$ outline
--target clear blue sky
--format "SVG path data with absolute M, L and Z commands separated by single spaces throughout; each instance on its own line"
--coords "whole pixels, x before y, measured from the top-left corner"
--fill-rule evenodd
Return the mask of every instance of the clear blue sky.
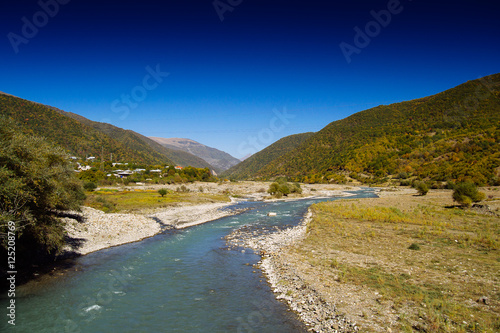
M 239 158 L 290 134 L 319 130 L 329 123 L 370 107 L 431 95 L 476 78 L 500 72 L 500 6 L 497 1 L 430 1 L 424 0 L 326 1 L 219 0 L 219 14 L 212 0 L 152 1 L 41 0 L 47 7 L 34 0 L 1 1 L 0 10 L 0 91 L 76 113 L 93 120 L 106 122 L 150 136 L 169 137 L 186 137 L 225 151 Z M 368 39 L 355 38 L 357 26 Z M 284 118 L 276 117 L 276 110 L 289 114 Z M 349 45 L 347 59 L 340 46 Z M 378 24 L 371 11 L 380 15 Z

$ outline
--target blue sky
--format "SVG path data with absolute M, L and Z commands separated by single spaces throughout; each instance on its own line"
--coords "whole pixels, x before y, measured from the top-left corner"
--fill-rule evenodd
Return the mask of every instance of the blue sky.
M 106 122 L 150 136 L 169 137 L 186 137 L 228 152 L 238 158 L 254 152 L 286 135 L 319 130 L 329 123 L 370 107 L 422 97 L 440 92 L 469 80 L 500 72 L 499 5 L 493 1 L 420 1 L 416 0 L 334 1 L 187 0 L 173 1 L 17 0 L 0 4 L 0 91 L 76 113 L 93 120 Z

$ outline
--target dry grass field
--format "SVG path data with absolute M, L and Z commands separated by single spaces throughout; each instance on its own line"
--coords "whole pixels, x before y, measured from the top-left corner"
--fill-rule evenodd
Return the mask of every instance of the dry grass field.
M 427 196 L 401 195 L 383 195 L 378 199 L 344 200 L 317 204 L 312 207 L 314 217 L 308 228 L 308 235 L 305 240 L 282 252 L 281 256 L 295 268 L 299 275 L 350 319 L 357 323 L 363 331 L 444 332 L 500 332 L 500 188 L 483 189 L 488 199 L 481 203 L 489 207 L 467 209 L 457 208 L 451 198 L 451 190 L 430 191 Z
M 230 202 L 228 195 L 224 194 L 201 193 L 189 192 L 179 192 L 171 191 L 163 197 L 155 190 L 131 189 L 127 190 L 109 189 L 103 189 L 98 191 L 88 193 L 84 205 L 110 213 L 118 212 L 123 213 L 132 213 L 143 212 L 146 210 L 151 210 L 160 209 L 182 205 L 192 205 L 208 203 L 223 202 Z

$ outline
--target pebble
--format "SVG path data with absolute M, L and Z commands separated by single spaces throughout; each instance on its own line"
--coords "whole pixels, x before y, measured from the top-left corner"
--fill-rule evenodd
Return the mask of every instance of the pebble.
M 310 331 L 322 333 L 331 332 L 358 332 L 358 327 L 336 311 L 335 305 L 329 303 L 301 279 L 288 264 L 280 260 L 279 252 L 282 247 L 293 243 L 305 237 L 306 231 L 306 226 L 312 214 L 309 212 L 301 224 L 295 227 L 289 227 L 282 230 L 278 227 L 260 228 L 260 232 L 256 233 L 254 227 L 244 226 L 225 237 L 228 246 L 234 248 L 250 248 L 261 255 L 260 266 L 278 300 L 284 300 L 292 311 L 296 312 L 304 324 L 309 327 Z

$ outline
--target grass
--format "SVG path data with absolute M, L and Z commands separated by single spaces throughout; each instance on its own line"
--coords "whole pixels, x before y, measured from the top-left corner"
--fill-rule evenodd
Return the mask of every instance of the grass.
M 123 191 L 105 189 L 103 190 L 88 193 L 85 205 L 97 209 L 101 210 L 107 213 L 124 212 L 132 212 L 147 209 L 152 209 L 165 208 L 178 205 L 180 203 L 197 204 L 219 202 L 230 202 L 228 195 L 219 194 L 197 193 L 192 193 L 170 192 L 163 197 L 156 191 L 152 190 L 145 190 Z
M 368 289 L 377 291 L 387 308 L 398 313 L 397 329 L 401 331 L 452 332 L 500 332 L 500 218 L 496 216 L 481 215 L 473 211 L 456 208 L 448 208 L 451 198 L 443 194 L 433 195 L 431 191 L 427 197 L 406 197 L 400 200 L 392 197 L 376 199 L 338 201 L 315 204 L 312 208 L 314 217 L 308 227 L 308 237 L 300 244 L 296 246 L 294 252 L 302 256 L 302 260 L 313 266 L 318 276 L 335 276 L 338 283 L 355 286 L 359 290 Z M 490 301 L 487 305 L 476 302 L 483 295 Z M 365 329 L 370 332 L 369 323 L 365 321 Z M 379 310 L 374 310 L 375 316 L 380 317 Z

